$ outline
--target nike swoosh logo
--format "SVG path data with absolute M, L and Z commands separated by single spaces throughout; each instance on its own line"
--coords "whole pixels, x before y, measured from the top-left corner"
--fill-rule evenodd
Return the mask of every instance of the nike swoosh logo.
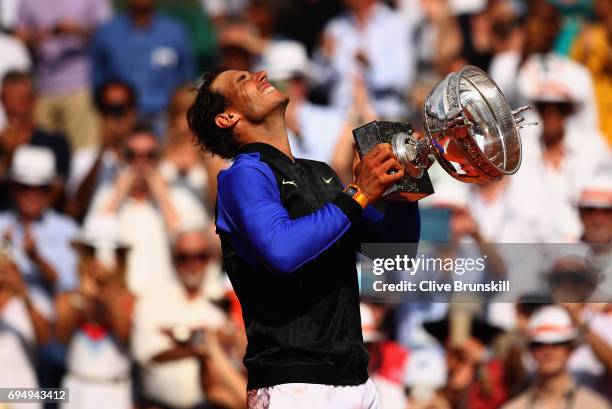
M 296 187 L 297 187 L 297 184 L 292 180 L 286 181 L 288 180 L 283 180 L 282 183 L 284 185 L 292 185 Z
M 333 177 L 331 177 L 328 179 L 322 178 L 325 183 L 328 184 L 333 180 Z

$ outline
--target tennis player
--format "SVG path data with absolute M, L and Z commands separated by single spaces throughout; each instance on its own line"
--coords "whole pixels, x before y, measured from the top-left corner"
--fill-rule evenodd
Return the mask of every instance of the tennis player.
M 250 73 L 245 71 L 219 70 L 203 75 L 195 101 L 187 113 L 190 128 L 203 149 L 233 161 L 232 166 L 219 174 L 216 213 L 216 227 L 222 243 L 224 265 L 241 304 L 248 342 L 244 363 L 248 371 L 248 409 L 340 409 L 379 408 L 379 400 L 374 385 L 368 378 L 368 354 L 364 346 L 361 331 L 356 255 L 361 243 L 384 242 L 418 243 L 420 228 L 419 207 L 414 203 L 391 203 L 384 214 L 369 205 L 403 175 L 403 171 L 389 144 L 378 145 L 357 163 L 354 181 L 345 188 L 333 170 L 324 163 L 294 158 L 289 145 L 284 115 L 289 99 L 267 81 L 266 72 Z

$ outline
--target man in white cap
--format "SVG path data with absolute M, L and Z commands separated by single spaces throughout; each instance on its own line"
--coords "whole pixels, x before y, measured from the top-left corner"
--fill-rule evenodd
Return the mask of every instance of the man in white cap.
M 524 165 L 521 171 L 527 179 L 547 195 L 546 201 L 535 205 L 546 206 L 555 219 L 557 242 L 574 242 L 579 239 L 580 227 L 576 203 L 582 190 L 599 174 L 611 171 L 612 156 L 599 132 L 585 127 L 579 130 L 568 125 L 570 117 L 579 109 L 582 103 L 579 87 L 574 84 L 570 69 L 553 57 L 543 58 L 524 67 L 519 78 L 519 86 L 524 96 L 536 106 L 540 119 L 540 125 L 535 130 L 533 135 L 528 132 L 524 139 L 525 143 Z
M 527 331 L 529 340 L 529 347 L 537 367 L 535 380 L 528 390 L 503 407 L 505 409 L 516 409 L 545 407 L 556 408 L 576 408 L 605 409 L 611 407 L 602 397 L 588 389 L 575 383 L 568 368 L 568 362 L 579 334 L 578 329 L 574 326 L 570 317 L 566 310 L 560 306 L 545 306 L 534 313 L 529 322 Z
M 55 156 L 49 148 L 22 145 L 15 151 L 10 170 L 10 177 L 13 209 L 0 213 L 0 235 L 12 243 L 14 260 L 24 279 L 34 302 L 38 304 L 43 314 L 49 318 L 53 315 L 52 298 L 55 293 L 70 290 L 76 286 L 76 258 L 69 243 L 78 231 L 77 224 L 67 217 L 50 208 L 50 187 L 56 177 L 55 166 Z

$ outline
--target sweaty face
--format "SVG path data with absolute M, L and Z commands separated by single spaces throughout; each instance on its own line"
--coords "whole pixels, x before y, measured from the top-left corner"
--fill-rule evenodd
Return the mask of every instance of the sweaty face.
M 253 124 L 260 123 L 273 113 L 285 107 L 289 101 L 287 96 L 279 91 L 268 82 L 266 72 L 262 71 L 253 74 L 247 71 L 237 71 L 232 70 L 221 73 L 213 82 L 211 88 L 218 91 L 228 100 L 230 105 L 226 111 L 236 114 L 243 120 Z

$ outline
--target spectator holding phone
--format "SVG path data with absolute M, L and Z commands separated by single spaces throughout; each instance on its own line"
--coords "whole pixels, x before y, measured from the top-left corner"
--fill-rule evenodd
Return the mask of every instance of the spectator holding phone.
M 163 178 L 159 170 L 160 148 L 159 143 L 151 129 L 145 126 L 137 126 L 124 141 L 121 160 L 123 164 L 113 182 L 102 185 L 95 194 L 89 214 L 86 219 L 101 214 L 111 215 L 116 218 L 121 236 L 131 246 L 126 275 L 128 288 L 137 295 L 159 286 L 163 287 L 173 280 L 169 240 L 182 226 L 191 222 L 206 224 L 208 219 L 203 207 L 186 188 L 175 186 L 170 186 Z
M 167 408 L 182 408 L 245 407 L 246 380 L 230 363 L 219 343 L 218 331 L 227 323 L 223 312 L 206 299 L 203 292 L 203 282 L 208 267 L 213 261 L 210 238 L 204 229 L 197 228 L 179 233 L 174 243 L 173 258 L 177 281 L 170 286 L 148 294 L 138 301 L 135 313 L 135 322 L 132 340 L 132 350 L 141 370 L 145 408 L 157 405 Z M 210 401 L 217 401 L 222 406 L 214 406 Z
M 107 407 L 118 409 L 132 409 L 131 382 L 130 374 L 131 362 L 128 353 L 128 347 L 134 298 L 125 285 L 126 257 L 130 247 L 120 240 L 117 228 L 112 219 L 100 217 L 90 219 L 72 244 L 79 255 L 79 284 L 78 289 L 58 295 L 56 299 L 57 322 L 55 330 L 58 340 L 68 345 L 67 364 L 67 372 L 62 385 L 70 390 L 70 402 L 61 407 L 80 409 L 97 408 L 102 400 Z

